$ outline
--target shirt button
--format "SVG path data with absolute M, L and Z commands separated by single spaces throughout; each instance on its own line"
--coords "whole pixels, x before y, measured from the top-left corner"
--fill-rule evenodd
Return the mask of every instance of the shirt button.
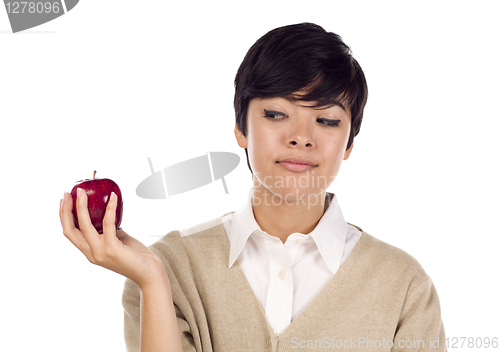
M 280 332 L 280 329 L 274 329 L 274 333 L 277 334 L 281 333 Z
M 298 238 L 297 241 L 299 243 L 303 243 L 305 241 L 304 238 Z
M 280 280 L 281 278 L 282 280 L 285 279 L 286 275 L 286 271 L 285 270 L 281 270 L 279 273 Z

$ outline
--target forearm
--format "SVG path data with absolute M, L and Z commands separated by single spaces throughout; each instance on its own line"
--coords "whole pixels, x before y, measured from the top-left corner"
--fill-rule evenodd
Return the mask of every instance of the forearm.
M 166 274 L 161 274 L 161 279 L 154 285 L 145 288 L 141 288 L 140 311 L 141 318 L 140 323 L 140 352 L 182 352 L 182 347 L 172 296 L 170 284 Z

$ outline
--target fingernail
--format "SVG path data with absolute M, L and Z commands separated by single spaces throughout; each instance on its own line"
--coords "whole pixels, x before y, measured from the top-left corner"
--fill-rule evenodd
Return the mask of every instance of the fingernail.
M 80 198 L 81 196 L 82 189 L 81 188 L 77 188 L 77 198 Z
M 112 192 L 110 197 L 110 201 L 115 199 L 116 198 L 116 194 L 113 192 Z

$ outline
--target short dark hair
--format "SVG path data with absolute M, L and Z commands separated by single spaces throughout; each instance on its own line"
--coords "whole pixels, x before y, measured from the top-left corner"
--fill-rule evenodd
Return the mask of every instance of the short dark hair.
M 340 36 L 334 33 L 325 31 L 322 27 L 312 23 L 302 23 L 277 28 L 264 35 L 250 48 L 240 66 L 235 78 L 235 91 L 234 104 L 236 119 L 236 123 L 245 137 L 247 132 L 247 117 L 248 105 L 253 98 L 264 98 L 283 97 L 293 101 L 313 101 L 317 103 L 312 107 L 319 109 L 341 104 L 350 110 L 351 118 L 351 127 L 347 150 L 352 145 L 354 137 L 359 133 L 368 94 L 367 85 L 364 74 L 359 64 L 352 56 L 350 48 L 343 42 Z M 292 94 L 305 89 L 306 94 L 299 96 Z M 245 149 L 248 165 L 251 171 L 247 150 Z

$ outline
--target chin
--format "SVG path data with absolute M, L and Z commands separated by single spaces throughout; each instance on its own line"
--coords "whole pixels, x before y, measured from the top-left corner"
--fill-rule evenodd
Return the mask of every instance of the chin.
M 324 190 L 320 189 L 306 188 L 293 188 L 295 189 L 279 190 L 279 196 L 285 201 L 289 203 L 297 203 L 295 202 L 306 204 L 312 203 L 316 203 L 319 201 L 323 201 Z
M 320 202 L 324 202 L 324 198 L 325 190 L 321 188 L 284 187 L 263 187 L 261 188 L 254 188 L 254 196 L 260 198 L 261 202 L 263 202 L 267 205 L 298 204 L 317 204 Z
M 255 196 L 262 198 L 275 203 L 283 202 L 292 203 L 300 202 L 305 204 L 318 202 L 318 196 L 323 201 L 326 190 L 332 182 L 326 176 L 317 174 L 317 172 L 311 171 L 301 173 L 285 172 L 273 172 L 270 170 L 264 173 L 254 172 L 254 188 Z

